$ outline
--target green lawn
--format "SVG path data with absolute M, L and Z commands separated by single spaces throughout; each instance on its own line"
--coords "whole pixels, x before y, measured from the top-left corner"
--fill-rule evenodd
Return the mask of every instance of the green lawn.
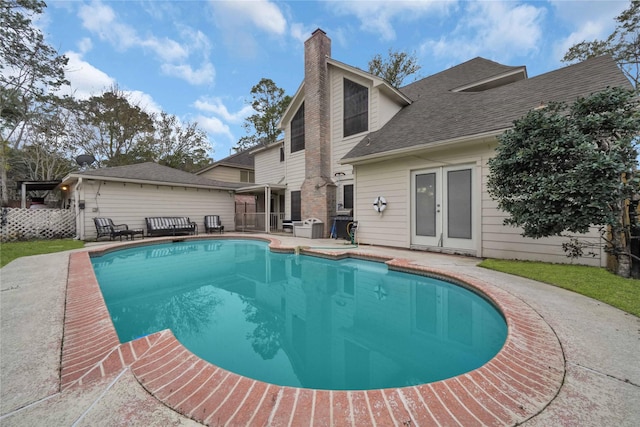
M 539 262 L 519 261 L 488 259 L 478 264 L 482 267 L 515 275 L 528 278 L 553 285 L 585 295 L 603 302 L 640 317 L 640 280 L 622 278 L 602 268 L 572 265 L 552 264 Z
M 68 239 L 60 239 L 58 240 L 39 240 L 19 242 L 0 243 L 0 267 L 4 266 L 13 260 L 20 257 L 41 254 L 52 253 L 85 247 L 83 241 Z

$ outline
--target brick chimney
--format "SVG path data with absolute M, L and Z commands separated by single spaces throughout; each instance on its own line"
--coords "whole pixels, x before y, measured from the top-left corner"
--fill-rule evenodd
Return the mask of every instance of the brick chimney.
M 330 229 L 331 216 L 335 215 L 336 201 L 336 187 L 331 178 L 331 164 L 329 90 L 330 85 L 328 72 L 327 59 L 331 54 L 331 41 L 321 29 L 317 29 L 305 43 L 305 77 L 304 81 L 305 107 L 304 117 L 305 123 L 305 178 L 301 190 L 301 208 L 302 220 L 313 216 L 323 221 L 325 225 L 324 230 L 325 237 L 329 235 Z

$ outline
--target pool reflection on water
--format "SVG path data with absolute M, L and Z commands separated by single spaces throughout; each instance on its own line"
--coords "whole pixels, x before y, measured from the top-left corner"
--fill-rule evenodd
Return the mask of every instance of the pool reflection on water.
M 302 255 L 274 253 L 261 241 L 220 239 L 177 242 L 118 250 L 92 259 L 95 272 L 119 338 L 124 342 L 168 328 L 184 346 L 203 359 L 237 374 L 273 384 L 317 389 L 350 390 L 399 387 L 436 381 L 476 369 L 492 358 L 505 342 L 507 330 L 504 318 L 487 300 L 465 288 L 436 279 L 388 270 L 386 264 L 352 259 L 337 261 Z

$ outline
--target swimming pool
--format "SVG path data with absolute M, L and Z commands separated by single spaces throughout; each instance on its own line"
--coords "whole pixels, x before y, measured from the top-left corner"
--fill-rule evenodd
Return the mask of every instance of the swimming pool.
M 199 357 L 238 374 L 273 384 L 319 389 L 346 390 L 398 387 L 432 382 L 464 373 L 483 365 L 499 351 L 506 339 L 506 324 L 502 316 L 487 300 L 465 288 L 435 279 L 388 270 L 385 264 L 351 259 L 331 261 L 315 257 L 270 252 L 265 242 L 242 240 L 193 240 L 152 245 L 114 251 L 92 259 L 93 266 L 120 340 L 124 342 L 165 329 L 171 329 L 181 343 Z

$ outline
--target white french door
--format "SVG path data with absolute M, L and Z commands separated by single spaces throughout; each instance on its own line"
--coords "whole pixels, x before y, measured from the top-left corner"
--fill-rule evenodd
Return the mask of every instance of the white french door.
M 463 249 L 470 250 L 475 249 L 475 227 L 474 167 L 469 165 L 426 169 L 412 172 L 411 177 L 412 204 L 411 223 L 411 245 L 438 247 L 450 249 Z

